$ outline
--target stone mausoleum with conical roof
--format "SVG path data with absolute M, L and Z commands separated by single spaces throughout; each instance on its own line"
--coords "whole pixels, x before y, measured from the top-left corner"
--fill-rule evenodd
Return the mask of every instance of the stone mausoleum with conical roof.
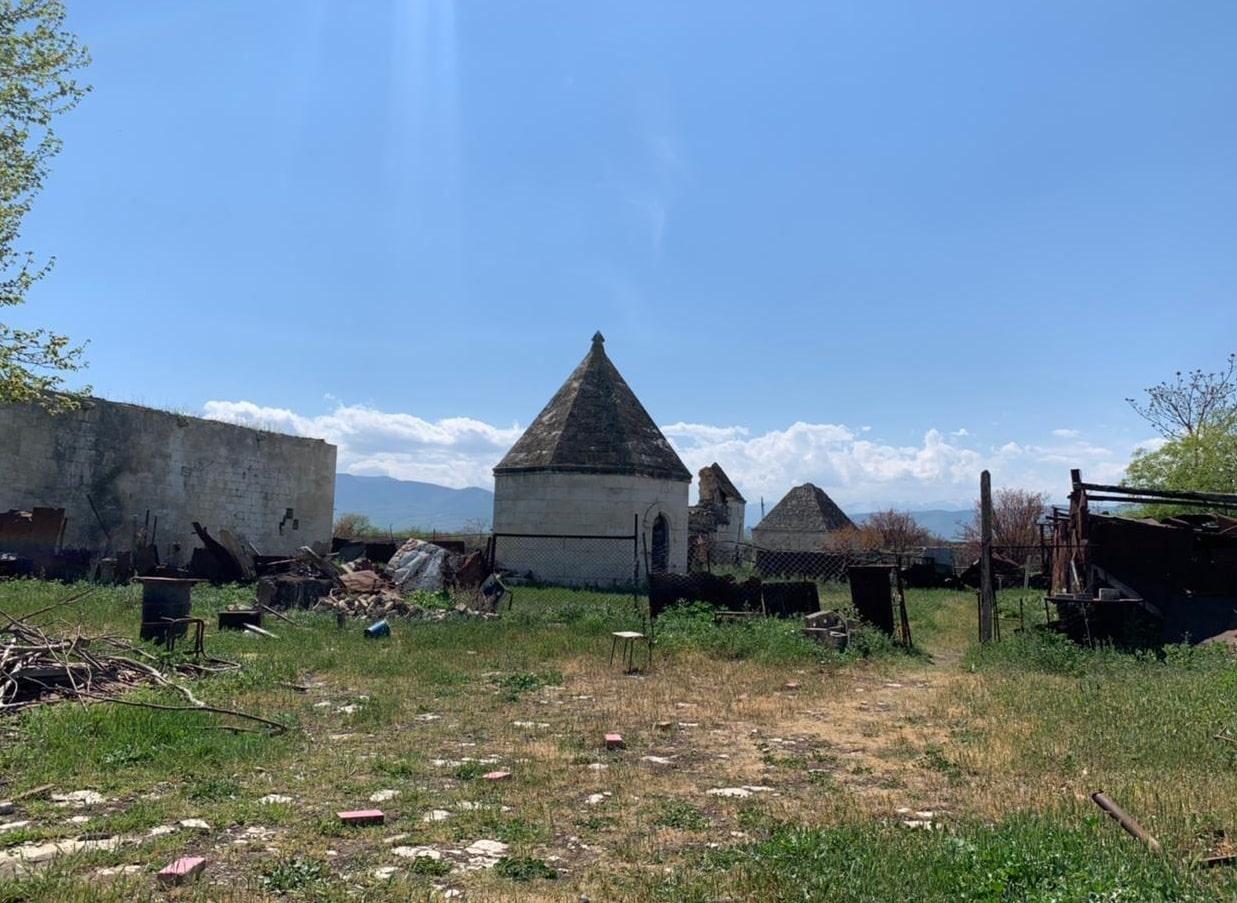
M 685 572 L 687 564 L 689 471 L 606 354 L 603 335 L 596 333 L 586 356 L 496 467 L 493 525 L 497 566 L 528 575 L 535 581 L 583 586 L 614 586 L 645 578 L 648 571 Z M 620 537 L 638 537 L 623 543 Z

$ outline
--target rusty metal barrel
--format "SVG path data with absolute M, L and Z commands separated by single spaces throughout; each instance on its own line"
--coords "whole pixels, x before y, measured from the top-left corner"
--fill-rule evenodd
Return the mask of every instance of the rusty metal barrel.
M 191 589 L 199 580 L 186 578 L 138 577 L 138 581 L 142 584 L 142 612 L 140 634 L 140 639 L 165 642 L 170 634 L 178 638 L 186 634 L 188 625 L 184 623 L 175 624 L 169 622 L 190 617 L 191 607 Z

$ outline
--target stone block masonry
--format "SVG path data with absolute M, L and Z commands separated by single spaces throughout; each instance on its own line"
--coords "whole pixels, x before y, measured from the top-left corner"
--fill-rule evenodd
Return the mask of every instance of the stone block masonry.
M 130 549 L 135 526 L 158 517 L 156 540 L 162 562 L 186 564 L 192 549 L 199 544 L 191 525 L 196 520 L 213 532 L 225 528 L 251 541 L 262 554 L 290 554 L 301 546 L 330 542 L 334 499 L 335 447 L 321 440 L 288 436 L 101 399 L 92 399 L 82 410 L 54 415 L 32 405 L 0 406 L 0 508 L 64 507 L 67 517 L 64 547 L 117 551 Z

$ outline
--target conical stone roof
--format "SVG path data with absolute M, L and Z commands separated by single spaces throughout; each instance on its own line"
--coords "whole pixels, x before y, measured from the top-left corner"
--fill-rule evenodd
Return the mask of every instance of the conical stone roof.
M 690 482 L 688 470 L 604 351 L 604 337 L 598 332 L 593 338 L 589 352 L 517 442 L 493 470 L 496 475 L 524 472 L 563 472 L 633 474 Z
M 851 521 L 823 490 L 810 483 L 805 483 L 790 490 L 759 523 L 755 529 L 789 532 L 825 532 L 853 526 Z

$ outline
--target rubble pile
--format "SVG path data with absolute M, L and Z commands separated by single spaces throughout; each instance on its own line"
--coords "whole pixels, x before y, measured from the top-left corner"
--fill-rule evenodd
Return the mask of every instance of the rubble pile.
M 303 549 L 301 562 L 330 583 L 329 591 L 306 606 L 317 610 L 334 611 L 340 617 L 379 619 L 393 616 L 416 619 L 441 620 L 452 617 L 496 617 L 498 595 L 492 591 L 479 590 L 486 576 L 483 558 L 479 553 L 460 555 L 423 540 L 410 539 L 397 550 L 385 566 L 363 558 L 342 565 Z M 471 592 L 477 601 L 472 604 L 422 604 L 405 598 L 405 594 L 444 594 L 451 590 Z

